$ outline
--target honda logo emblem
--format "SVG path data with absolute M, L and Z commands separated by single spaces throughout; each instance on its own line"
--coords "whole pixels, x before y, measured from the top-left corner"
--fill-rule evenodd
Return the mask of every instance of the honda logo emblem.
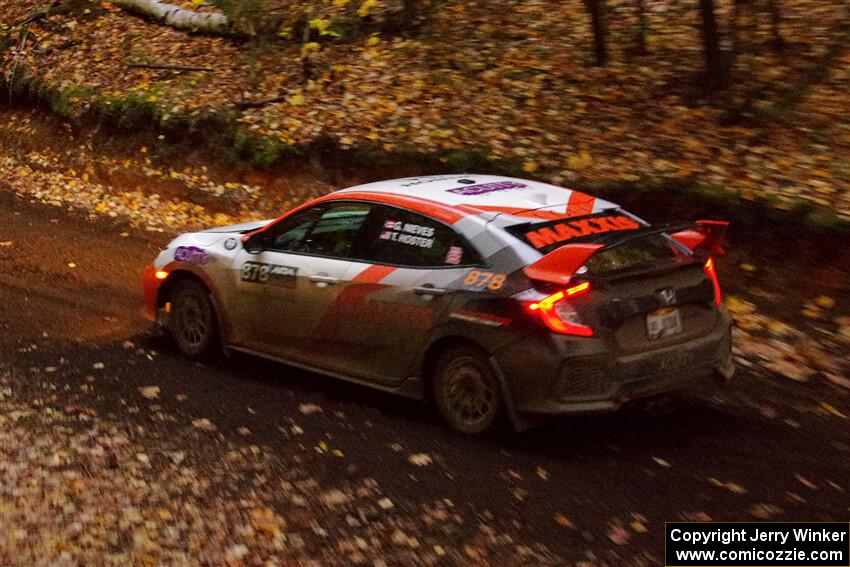
M 668 306 L 673 305 L 676 301 L 676 291 L 673 289 L 664 289 L 657 292 L 659 298 L 663 304 Z

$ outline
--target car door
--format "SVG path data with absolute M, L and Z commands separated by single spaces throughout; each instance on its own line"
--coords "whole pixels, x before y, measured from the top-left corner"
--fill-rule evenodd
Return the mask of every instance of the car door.
M 431 218 L 403 209 L 376 204 L 356 246 L 343 290 L 337 298 L 335 307 L 328 315 L 325 336 L 333 335 L 333 344 L 328 344 L 328 361 L 336 371 L 388 386 L 397 385 L 411 375 L 432 330 L 451 301 L 449 285 L 462 279 L 472 266 L 481 264 L 480 257 L 471 245 L 451 227 Z
M 364 203 L 337 202 L 318 205 L 283 220 L 263 232 L 263 250 L 254 255 L 243 249 L 237 255 L 231 268 L 237 292 L 236 327 L 242 344 L 248 348 L 295 361 L 312 364 L 324 348 L 315 342 L 316 332 L 342 289 L 354 243 L 369 214 L 370 206 Z

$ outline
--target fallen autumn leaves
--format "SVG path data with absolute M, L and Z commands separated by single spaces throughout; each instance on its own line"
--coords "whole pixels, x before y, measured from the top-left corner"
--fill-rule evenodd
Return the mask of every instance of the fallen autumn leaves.
M 555 560 L 543 547 L 518 543 L 508 534 L 498 532 L 482 523 L 468 539 L 447 535 L 473 518 L 464 518 L 450 503 L 438 501 L 421 510 L 397 506 L 382 494 L 380 486 L 370 478 L 319 486 L 297 462 L 286 462 L 253 445 L 235 443 L 218 434 L 206 418 L 166 430 L 156 424 L 176 420 L 154 404 L 140 409 L 153 418 L 144 425 L 132 420 L 119 421 L 99 415 L 91 406 L 96 382 L 77 392 L 59 391 L 33 368 L 37 386 L 19 392 L 18 380 L 7 372 L 0 374 L 0 473 L 5 480 L 0 487 L 0 563 L 7 565 L 266 565 L 317 565 L 350 564 L 375 565 L 434 564 L 447 559 L 459 564 L 484 564 L 496 557 L 501 564 L 555 565 Z M 448 540 L 461 541 L 459 546 L 447 545 Z
M 5 528 L 0 554 L 1 563 L 48 564 L 81 562 L 209 564 L 335 563 L 342 557 L 376 567 L 415 562 L 433 565 L 445 557 L 458 564 L 555 562 L 543 548 L 525 544 L 440 500 L 414 510 L 398 499 L 390 500 L 376 482 L 367 479 L 318 485 L 304 466 L 250 444 L 251 429 L 238 428 L 238 442 L 227 438 L 216 421 L 203 416 L 181 421 L 157 408 L 158 386 L 146 384 L 126 413 L 178 424 L 167 431 L 99 416 L 84 396 L 53 392 L 51 377 L 63 373 L 59 364 L 36 375 L 45 392 L 23 393 L 9 380 L 0 399 L 1 523 Z M 480 147 L 499 159 L 518 160 L 526 172 L 559 181 L 632 181 L 651 176 L 692 177 L 741 191 L 745 197 L 774 195 L 781 207 L 800 197 L 847 215 L 847 125 L 842 86 L 848 70 L 845 58 L 803 102 L 800 123 L 757 130 L 718 127 L 715 108 L 688 108 L 677 94 L 665 93 L 657 107 L 646 107 L 644 98 L 681 71 L 646 67 L 587 71 L 559 52 L 530 57 L 522 42 L 538 45 L 545 34 L 523 22 L 507 22 L 472 33 L 474 44 L 456 37 L 469 31 L 461 25 L 440 46 L 372 37 L 354 50 L 332 47 L 326 55 L 333 72 L 285 99 L 244 112 L 240 121 L 252 132 L 284 144 L 303 145 L 329 134 L 345 147 L 375 146 L 390 151 L 410 144 L 434 152 Z M 111 12 L 89 22 L 57 17 L 57 28 L 37 30 L 45 52 L 33 53 L 32 72 L 76 92 L 67 99 L 75 111 L 102 94 L 110 105 L 132 99 L 156 108 L 160 119 L 221 110 L 244 98 L 244 53 L 226 41 L 177 33 Z M 263 185 L 208 176 L 202 168 L 170 169 L 150 162 L 142 146 L 130 160 L 54 148 L 4 152 L 0 159 L 2 182 L 34 200 L 130 221 L 135 226 L 171 232 L 276 215 L 287 203 L 273 203 Z M 761 312 L 752 296 L 731 297 L 728 302 L 737 322 L 735 345 L 737 360 L 767 382 L 792 380 L 795 387 L 818 384 L 818 396 L 793 409 L 845 426 L 847 415 L 832 397 L 847 397 L 850 333 L 841 309 L 814 297 L 805 314 L 822 330 L 795 328 Z M 190 57 L 200 67 L 217 69 L 215 73 L 189 77 L 148 69 L 123 72 L 117 35 L 125 36 L 161 59 Z M 300 71 L 290 58 L 270 63 L 253 97 L 278 95 Z M 601 535 L 619 548 L 648 529 L 642 517 L 622 514 Z M 742 482 L 720 475 L 701 477 L 706 486 L 737 496 L 748 493 Z M 441 461 L 420 450 L 408 451 L 407 463 L 414 472 L 440 470 Z M 761 519 L 775 519 L 783 508 L 767 501 L 748 503 L 742 511 Z M 338 463 L 347 457 L 341 449 L 323 440 L 305 451 Z M 793 412 L 783 415 L 766 400 L 757 400 L 762 417 L 801 427 Z M 675 474 L 683 462 L 667 455 L 644 460 L 664 474 Z M 487 55 L 490 68 L 454 69 L 453 60 L 473 60 L 473 52 Z M 530 34 L 507 50 L 490 52 L 491 38 Z M 17 118 L 3 124 L 10 136 L 27 136 L 32 124 Z M 546 100 L 547 83 L 554 74 L 564 95 L 560 101 Z M 304 402 L 294 414 L 317 417 L 325 413 L 320 405 Z M 575 531 L 571 509 L 553 516 L 554 524 Z M 118 186 L 107 179 L 126 171 L 144 181 Z M 145 185 L 177 184 L 181 192 L 164 197 Z M 72 50 L 48 51 L 68 37 L 80 42 Z M 306 424 L 293 423 L 280 434 L 303 435 Z M 511 492 L 517 503 L 528 497 L 528 490 L 516 485 Z M 540 20 L 538 8 L 529 4 L 527 20 Z M 562 23 L 543 22 L 541 26 L 571 27 L 567 17 Z M 13 240 L 0 242 L 4 252 L 14 251 Z M 481 88 L 469 88 L 470 77 L 480 77 Z M 547 482 L 550 474 L 541 468 L 536 477 Z M 457 2 L 452 19 L 464 17 Z M 472 14 L 483 6 L 466 2 Z
M 582 3 L 512 3 L 503 11 L 484 1 L 439 3 L 422 38 L 371 36 L 342 43 L 307 43 L 315 50 L 314 75 L 305 79 L 301 44 L 280 42 L 260 53 L 227 39 L 188 34 L 128 15 L 107 2 L 85 16 L 56 15 L 28 27 L 28 39 L 8 49 L 1 64 L 8 81 L 21 74 L 66 117 L 95 111 L 120 123 L 135 115 L 138 126 L 184 124 L 236 112 L 234 143 L 262 162 L 274 161 L 287 148 L 305 148 L 318 142 L 381 153 L 420 154 L 464 165 L 476 157 L 560 183 L 609 185 L 652 184 L 695 185 L 721 195 L 762 200 L 782 209 L 806 203 L 850 220 L 850 126 L 844 93 L 850 67 L 847 51 L 845 4 L 836 0 L 798 0 L 783 3 L 782 33 L 789 46 L 781 55 L 764 47 L 771 36 L 757 16 L 744 16 L 748 33 L 738 35 L 737 81 L 726 95 L 730 108 L 744 108 L 745 119 L 729 120 L 734 111 L 686 92 L 681 86 L 696 76 L 700 64 L 693 4 L 671 7 L 664 2 L 647 2 L 650 56 L 630 56 L 632 4 L 610 1 L 612 62 L 605 68 L 588 68 L 584 50 L 591 42 Z M 145 60 L 189 64 L 208 71 L 189 73 L 132 67 L 143 52 Z M 0 12 L 16 22 L 40 5 L 27 0 L 6 5 Z
M 8 119 L 0 127 L 0 147 L 6 150 L 0 158 L 0 175 L 9 188 L 38 201 L 62 207 L 70 206 L 90 213 L 128 221 L 133 225 L 150 230 L 176 232 L 276 216 L 303 197 L 289 194 L 281 195 L 258 185 L 251 185 L 208 174 L 205 166 L 191 166 L 179 171 L 165 169 L 149 157 L 148 147 L 141 147 L 133 155 L 120 157 L 92 152 L 90 145 L 70 136 L 68 151 L 60 144 L 37 142 L 22 153 L 11 140 L 37 140 L 45 131 L 39 120 L 20 113 L 7 113 Z M 739 364 L 757 367 L 792 380 L 806 381 L 818 374 L 842 392 L 846 391 L 850 369 L 847 356 L 850 351 L 850 317 L 837 309 L 831 297 L 814 297 L 804 308 L 803 315 L 808 320 L 819 324 L 804 330 L 760 312 L 755 299 L 730 296 L 726 304 L 736 321 L 735 346 Z M 333 188 L 312 180 L 298 181 L 299 185 L 309 189 L 308 195 L 317 195 Z M 166 183 L 177 184 L 172 197 L 164 197 L 145 185 L 157 186 Z M 758 268 L 749 263 L 742 263 L 741 270 L 752 274 Z M 123 180 L 123 186 L 109 185 L 109 179 Z M 322 411 L 306 405 L 302 412 Z M 194 195 L 194 200 L 188 200 L 182 195 Z M 12 246 L 9 240 L 0 246 Z M 131 185 L 125 179 L 135 179 Z

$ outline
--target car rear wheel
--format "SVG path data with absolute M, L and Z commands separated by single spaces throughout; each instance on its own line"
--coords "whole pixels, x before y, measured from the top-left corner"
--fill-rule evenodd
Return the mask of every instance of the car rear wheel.
M 503 405 L 498 381 L 494 371 L 486 357 L 479 351 L 470 347 L 463 346 L 450 349 L 441 354 L 436 365 L 433 378 L 433 392 L 435 404 L 440 415 L 451 427 L 460 432 L 468 434 L 480 434 L 494 429 L 498 424 L 502 415 Z
M 172 306 L 169 328 L 172 336 L 181 352 L 188 357 L 197 359 L 208 357 L 214 354 L 218 347 L 218 333 L 216 315 L 208 291 L 196 281 L 190 280 L 185 280 L 176 284 L 170 298 Z

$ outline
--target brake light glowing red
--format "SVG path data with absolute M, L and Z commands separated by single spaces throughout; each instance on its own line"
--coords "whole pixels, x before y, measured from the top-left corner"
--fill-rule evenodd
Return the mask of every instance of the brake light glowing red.
M 585 282 L 550 295 L 536 302 L 528 304 L 527 308 L 532 312 L 538 313 L 542 320 L 548 328 L 557 333 L 588 337 L 593 336 L 593 331 L 590 327 L 566 319 L 563 312 L 559 312 L 559 306 L 563 311 L 565 307 L 573 318 L 577 318 L 577 314 L 565 300 L 569 297 L 574 297 L 590 291 L 590 282 Z
M 550 309 L 557 303 L 563 300 L 565 296 L 564 292 L 560 291 L 556 293 L 546 297 L 538 302 L 529 304 L 528 309 L 534 311 L 539 310 L 544 311 Z
M 566 295 L 570 297 L 584 293 L 590 290 L 590 283 L 585 281 L 584 283 L 571 287 L 566 290 Z
M 705 274 L 706 273 L 712 282 L 714 290 L 715 304 L 719 307 L 722 303 L 722 296 L 714 262 L 712 258 L 709 258 L 704 265 Z

